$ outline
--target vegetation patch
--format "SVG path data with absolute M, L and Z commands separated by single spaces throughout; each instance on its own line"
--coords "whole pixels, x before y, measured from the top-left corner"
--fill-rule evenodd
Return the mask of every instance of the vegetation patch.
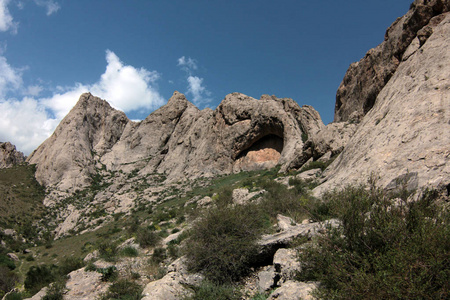
M 396 299 L 442 299 L 450 297 L 450 238 L 449 211 L 437 203 L 438 193 L 426 190 L 419 201 L 409 201 L 405 198 L 393 198 L 373 185 L 368 188 L 364 186 L 348 187 L 341 191 L 331 192 L 324 196 L 329 206 L 330 213 L 342 220 L 342 226 L 329 230 L 325 236 L 318 238 L 317 243 L 304 250 L 299 258 L 303 263 L 299 279 L 303 281 L 320 281 L 321 285 L 316 294 L 319 298 L 328 299 Z

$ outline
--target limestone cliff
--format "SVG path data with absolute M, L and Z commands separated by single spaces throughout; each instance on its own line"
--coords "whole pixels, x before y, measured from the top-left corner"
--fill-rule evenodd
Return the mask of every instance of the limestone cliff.
M 423 45 L 433 31 L 433 28 L 442 18 L 443 13 L 450 11 L 450 1 L 446 0 L 416 0 L 411 4 L 411 8 L 405 16 L 399 18 L 387 29 L 384 41 L 378 46 L 368 51 L 364 58 L 358 62 L 351 64 L 344 78 L 337 91 L 336 95 L 335 114 L 334 121 L 339 122 L 359 119 L 367 113 L 376 103 L 378 94 L 389 81 L 403 60 L 407 59 L 410 54 L 408 48 L 412 42 L 416 46 Z M 433 18 L 440 15 L 441 17 Z
M 373 107 L 363 119 L 356 132 L 349 141 L 344 150 L 327 170 L 325 181 L 315 192 L 322 191 L 354 182 L 366 180 L 372 174 L 380 177 L 379 184 L 385 187 L 394 187 L 397 181 L 406 181 L 410 188 L 429 186 L 449 185 L 450 181 L 450 35 L 450 12 L 437 16 L 429 21 L 430 34 L 427 40 L 421 42 L 417 36 L 407 50 L 408 56 L 403 58 L 392 77 L 377 96 Z

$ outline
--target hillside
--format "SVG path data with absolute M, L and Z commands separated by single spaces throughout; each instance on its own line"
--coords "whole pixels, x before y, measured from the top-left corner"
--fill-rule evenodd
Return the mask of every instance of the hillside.
M 199 110 L 181 93 L 175 92 L 167 103 L 139 122 L 135 122 L 103 100 L 89 93 L 82 94 L 78 102 L 58 126 L 53 134 L 25 160 L 10 143 L 2 143 L 5 164 L 0 171 L 0 220 L 2 244 L 0 255 L 0 290 L 12 293 L 6 299 L 275 299 L 444 299 L 450 296 L 449 240 L 450 152 L 450 1 L 415 0 L 406 15 L 399 18 L 387 29 L 384 42 L 349 67 L 336 94 L 335 122 L 324 125 L 318 112 L 311 106 L 299 106 L 293 99 L 264 95 L 259 100 L 237 92 L 227 95 L 216 109 Z

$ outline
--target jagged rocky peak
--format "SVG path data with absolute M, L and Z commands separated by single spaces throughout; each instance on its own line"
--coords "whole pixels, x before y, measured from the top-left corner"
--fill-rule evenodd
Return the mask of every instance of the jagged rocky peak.
M 17 151 L 15 145 L 14 145 L 9 142 L 0 142 L 0 168 L 8 168 L 13 166 L 24 162 L 26 158 L 22 152 Z
M 336 96 L 335 112 L 334 121 L 337 122 L 355 120 L 360 120 L 374 105 L 378 95 L 383 88 L 390 80 L 402 61 L 409 58 L 411 51 L 410 44 L 413 48 L 421 47 L 432 33 L 434 27 L 438 25 L 443 18 L 443 14 L 450 11 L 450 1 L 446 0 L 417 0 L 412 3 L 409 11 L 403 17 L 399 18 L 387 29 L 384 41 L 378 46 L 368 51 L 364 58 L 358 62 L 351 64 L 344 78 L 337 91 Z
M 311 135 L 324 126 L 319 114 L 310 106 L 300 107 L 293 99 L 263 96 L 260 100 L 238 93 L 229 94 L 214 111 L 208 108 L 201 111 L 187 100 L 183 94 L 175 91 L 167 104 L 150 114 L 144 121 L 136 123 L 129 121 L 125 114 L 110 107 L 107 102 L 89 94 L 83 94 L 77 104 L 56 129 L 54 134 L 31 155 L 29 161 L 37 164 L 37 177 L 40 182 L 48 186 L 57 185 L 61 188 L 69 188 L 89 184 L 91 175 L 95 172 L 95 164 L 100 163 L 110 170 L 120 170 L 127 172 L 138 170 L 143 175 L 155 172 L 164 173 L 170 178 L 208 176 L 239 171 L 273 167 L 280 164 L 284 170 L 305 162 L 309 157 L 304 157 L 302 135 Z
M 56 186 L 63 190 L 83 186 L 90 184 L 89 175 L 94 172 L 95 156 L 100 156 L 109 150 L 119 140 L 126 125 L 130 122 L 124 113 L 113 108 L 105 101 L 88 93 L 81 95 L 78 102 L 61 122 L 52 135 L 31 154 L 27 161 L 33 164 L 37 164 L 36 179 L 42 184 Z

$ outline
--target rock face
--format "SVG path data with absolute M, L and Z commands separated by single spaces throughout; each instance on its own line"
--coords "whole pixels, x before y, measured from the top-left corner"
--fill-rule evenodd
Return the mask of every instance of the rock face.
M 367 114 L 339 157 L 327 168 L 325 183 L 318 187 L 316 193 L 337 186 L 367 179 L 371 173 L 380 176 L 379 184 L 384 187 L 391 186 L 397 179 L 406 178 L 416 187 L 447 185 L 450 181 L 450 63 L 450 12 L 436 17 L 429 22 L 432 33 L 425 42 L 417 37 L 408 50 L 408 57 L 401 62 L 393 76 L 377 96 L 374 106 Z M 438 1 L 427 1 L 431 3 L 441 3 Z M 447 1 L 443 7 L 449 7 Z
M 51 137 L 32 153 L 28 161 L 37 164 L 36 176 L 39 182 L 47 186 L 56 186 L 60 189 L 69 189 L 88 185 L 97 168 L 105 167 L 109 170 L 120 170 L 126 172 L 137 171 L 141 174 L 164 173 L 170 178 L 208 176 L 245 170 L 251 170 L 272 167 L 280 164 L 285 170 L 310 158 L 304 157 L 302 135 L 309 135 L 324 127 L 319 114 L 310 106 L 299 107 L 297 103 L 291 99 L 264 95 L 259 100 L 237 93 L 227 95 L 216 110 L 206 109 L 201 111 L 188 101 L 183 94 L 175 92 L 167 104 L 151 114 L 144 120 L 137 123 L 129 121 L 123 113 L 112 108 L 104 101 L 89 94 L 83 94 L 77 104 L 61 123 Z
M 5 143 L 0 142 L 0 168 L 8 168 L 25 161 L 25 157 L 23 153 L 16 150 L 16 147 L 9 142 L 3 142 Z
M 415 0 L 411 6 L 411 8 L 406 15 L 396 20 L 386 31 L 384 42 L 375 48 L 368 51 L 364 58 L 358 62 L 351 64 L 336 94 L 335 115 L 334 120 L 337 122 L 348 121 L 354 119 L 359 119 L 367 113 L 376 103 L 378 94 L 389 81 L 403 60 L 407 59 L 411 52 L 408 48 L 412 42 L 419 47 L 424 44 L 433 31 L 433 28 L 439 19 L 435 19 L 431 21 L 434 17 L 450 11 L 450 1 L 446 0 Z
M 52 135 L 31 154 L 27 161 L 33 164 L 37 164 L 36 179 L 45 186 L 51 185 L 56 186 L 61 190 L 86 186 L 91 183 L 90 175 L 95 173 L 95 157 L 103 155 L 107 151 L 118 141 L 127 124 L 131 123 L 123 112 L 113 109 L 107 102 L 88 93 L 82 95 L 76 105 L 61 122 Z

